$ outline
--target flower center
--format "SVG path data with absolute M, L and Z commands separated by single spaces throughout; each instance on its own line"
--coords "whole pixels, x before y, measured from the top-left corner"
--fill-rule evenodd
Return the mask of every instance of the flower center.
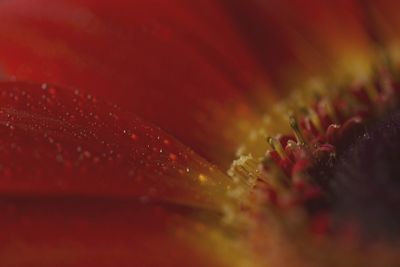
M 327 92 L 314 94 L 313 100 L 306 105 L 296 107 L 290 112 L 288 123 L 291 128 L 290 132 L 264 137 L 270 147 L 262 157 L 243 156 L 232 164 L 229 174 L 239 183 L 244 181 L 248 188 L 235 193 L 242 201 L 238 212 L 242 214 L 244 210 L 247 217 L 264 217 L 269 222 L 272 217 L 286 227 L 297 229 L 313 238 L 317 236 L 324 237 L 337 236 L 375 238 L 389 237 L 393 232 L 398 232 L 397 228 L 400 218 L 396 209 L 400 203 L 400 183 L 396 181 L 400 176 L 400 158 L 398 154 L 400 146 L 400 113 L 398 109 L 400 86 L 394 73 L 387 68 L 382 68 L 368 81 L 350 83 Z M 296 96 L 295 102 L 302 102 L 302 96 Z
M 400 206 L 400 159 L 399 155 L 400 147 L 400 110 L 385 115 L 377 121 L 367 125 L 362 133 L 339 157 L 334 167 L 323 179 L 327 181 L 327 191 L 333 199 L 332 209 L 338 230 L 349 221 L 357 222 L 360 227 L 363 236 L 369 239 L 377 239 L 381 237 L 388 239 L 397 239 L 399 233 L 400 217 L 398 210 Z

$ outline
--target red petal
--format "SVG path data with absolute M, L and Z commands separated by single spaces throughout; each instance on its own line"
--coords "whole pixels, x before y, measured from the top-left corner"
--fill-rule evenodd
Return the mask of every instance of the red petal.
M 215 254 L 201 244 L 208 241 L 209 229 L 220 220 L 218 210 L 227 199 L 226 194 L 231 185 L 231 180 L 191 151 L 159 129 L 115 107 L 101 103 L 91 95 L 61 89 L 45 84 L 40 86 L 31 84 L 2 82 L 0 86 L 0 186 L 0 257 L 6 266 L 188 266 L 212 266 L 217 263 L 212 259 Z
M 0 46 L 2 53 L 1 61 L 6 72 L 22 79 L 51 82 L 81 89 L 109 99 L 140 115 L 146 119 L 162 127 L 209 158 L 225 164 L 229 162 L 245 127 L 239 122 L 242 117 L 248 118 L 253 116 L 242 94 L 259 84 L 260 68 L 235 31 L 226 10 L 215 1 L 198 3 L 183 1 L 137 1 L 119 0 L 111 2 L 83 0 L 55 2 L 51 0 L 30 1 L 20 0 L 1 3 Z
M 0 157 L 1 167 L 0 194 L 55 195 L 85 195 L 152 198 L 213 207 L 226 197 L 225 193 L 231 184 L 230 179 L 187 148 L 156 127 L 145 123 L 131 114 L 125 113 L 117 108 L 101 103 L 91 95 L 59 89 L 45 84 L 41 86 L 18 83 L 0 83 L 1 94 L 0 99 Z
M 26 197 L 0 197 L 0 225 L 1 229 L 0 242 L 0 255 L 3 266 L 18 266 L 22 267 L 35 266 L 47 267 L 54 266 L 72 266 L 81 267 L 94 266 L 99 267 L 124 266 L 221 266 L 222 259 L 218 259 L 214 253 L 206 249 L 202 241 L 207 240 L 208 228 L 207 223 L 189 218 L 194 213 L 200 214 L 198 210 L 185 209 L 178 206 L 172 206 L 106 198 L 92 198 L 66 197 L 62 198 L 52 197 L 48 198 Z M 216 220 L 215 215 L 204 212 L 202 216 L 209 220 Z

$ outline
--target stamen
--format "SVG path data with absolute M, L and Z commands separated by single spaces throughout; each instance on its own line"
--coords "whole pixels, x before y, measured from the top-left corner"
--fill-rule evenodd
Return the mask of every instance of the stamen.
M 338 123 L 338 119 L 332 103 L 329 98 L 324 98 L 323 103 L 325 109 L 329 117 L 332 121 L 334 124 Z
M 272 137 L 267 137 L 267 140 L 270 145 L 272 149 L 276 151 L 282 159 L 287 157 L 284 150 L 280 142 L 276 138 Z
M 296 138 L 297 142 L 297 144 L 301 146 L 305 146 L 306 144 L 305 140 L 301 132 L 300 128 L 296 119 L 293 114 L 289 118 L 289 122 L 290 126 L 292 129 Z
M 253 184 L 255 179 L 257 179 L 258 173 L 259 172 L 258 168 L 258 164 L 256 160 L 251 156 L 253 155 L 249 155 L 245 156 L 242 156 L 238 159 L 233 162 L 229 170 L 228 171 L 228 175 L 230 175 L 234 180 L 238 182 L 242 182 L 250 186 Z
M 308 108 L 307 113 L 308 111 L 309 118 L 310 116 L 311 121 L 320 134 L 323 134 L 324 130 L 322 126 L 321 122 L 318 115 L 312 108 Z
M 370 99 L 372 103 L 376 103 L 379 97 L 379 92 L 378 92 L 376 87 L 375 86 L 372 82 L 368 82 L 365 87 L 365 90 L 367 94 L 369 99 Z

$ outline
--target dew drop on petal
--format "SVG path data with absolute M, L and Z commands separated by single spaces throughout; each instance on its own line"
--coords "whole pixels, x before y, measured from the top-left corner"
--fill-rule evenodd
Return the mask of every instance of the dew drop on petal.
M 131 139 L 134 141 L 137 141 L 138 140 L 138 136 L 136 134 L 132 133 L 131 135 Z

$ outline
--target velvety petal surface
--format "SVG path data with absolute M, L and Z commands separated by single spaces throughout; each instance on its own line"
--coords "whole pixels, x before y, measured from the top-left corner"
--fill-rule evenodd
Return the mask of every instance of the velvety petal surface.
M 186 208 L 157 203 L 143 203 L 139 201 L 108 198 L 62 197 L 0 197 L 0 225 L 2 230 L 0 238 L 0 256 L 4 266 L 125 266 L 222 266 L 223 260 L 215 253 L 206 248 L 206 243 L 211 226 L 198 219 L 189 219 L 194 213 L 199 215 L 199 210 L 193 210 Z M 217 216 L 213 217 L 206 213 L 204 220 L 217 220 Z
M 231 186 L 231 180 L 207 162 L 158 128 L 144 122 L 131 114 L 97 100 L 94 96 L 76 91 L 63 90 L 48 84 L 37 85 L 18 82 L 1 82 L 0 87 L 0 212 L 1 241 L 0 250 L 2 262 L 9 266 L 185 266 L 189 263 L 196 266 L 210 266 L 225 261 L 206 248 L 212 231 L 224 235 L 219 224 L 221 217 L 219 210 L 227 199 L 226 194 Z
M 0 84 L 0 116 L 1 182 L 0 193 L 9 194 L 57 194 L 112 195 L 120 197 L 146 197 L 188 204 L 192 203 L 212 207 L 225 198 L 226 192 L 231 184 L 231 180 L 216 168 L 158 128 L 144 122 L 130 113 L 123 112 L 117 107 L 101 103 L 94 96 L 77 91 L 62 90 L 47 84 L 38 85 L 22 83 L 5 82 Z

